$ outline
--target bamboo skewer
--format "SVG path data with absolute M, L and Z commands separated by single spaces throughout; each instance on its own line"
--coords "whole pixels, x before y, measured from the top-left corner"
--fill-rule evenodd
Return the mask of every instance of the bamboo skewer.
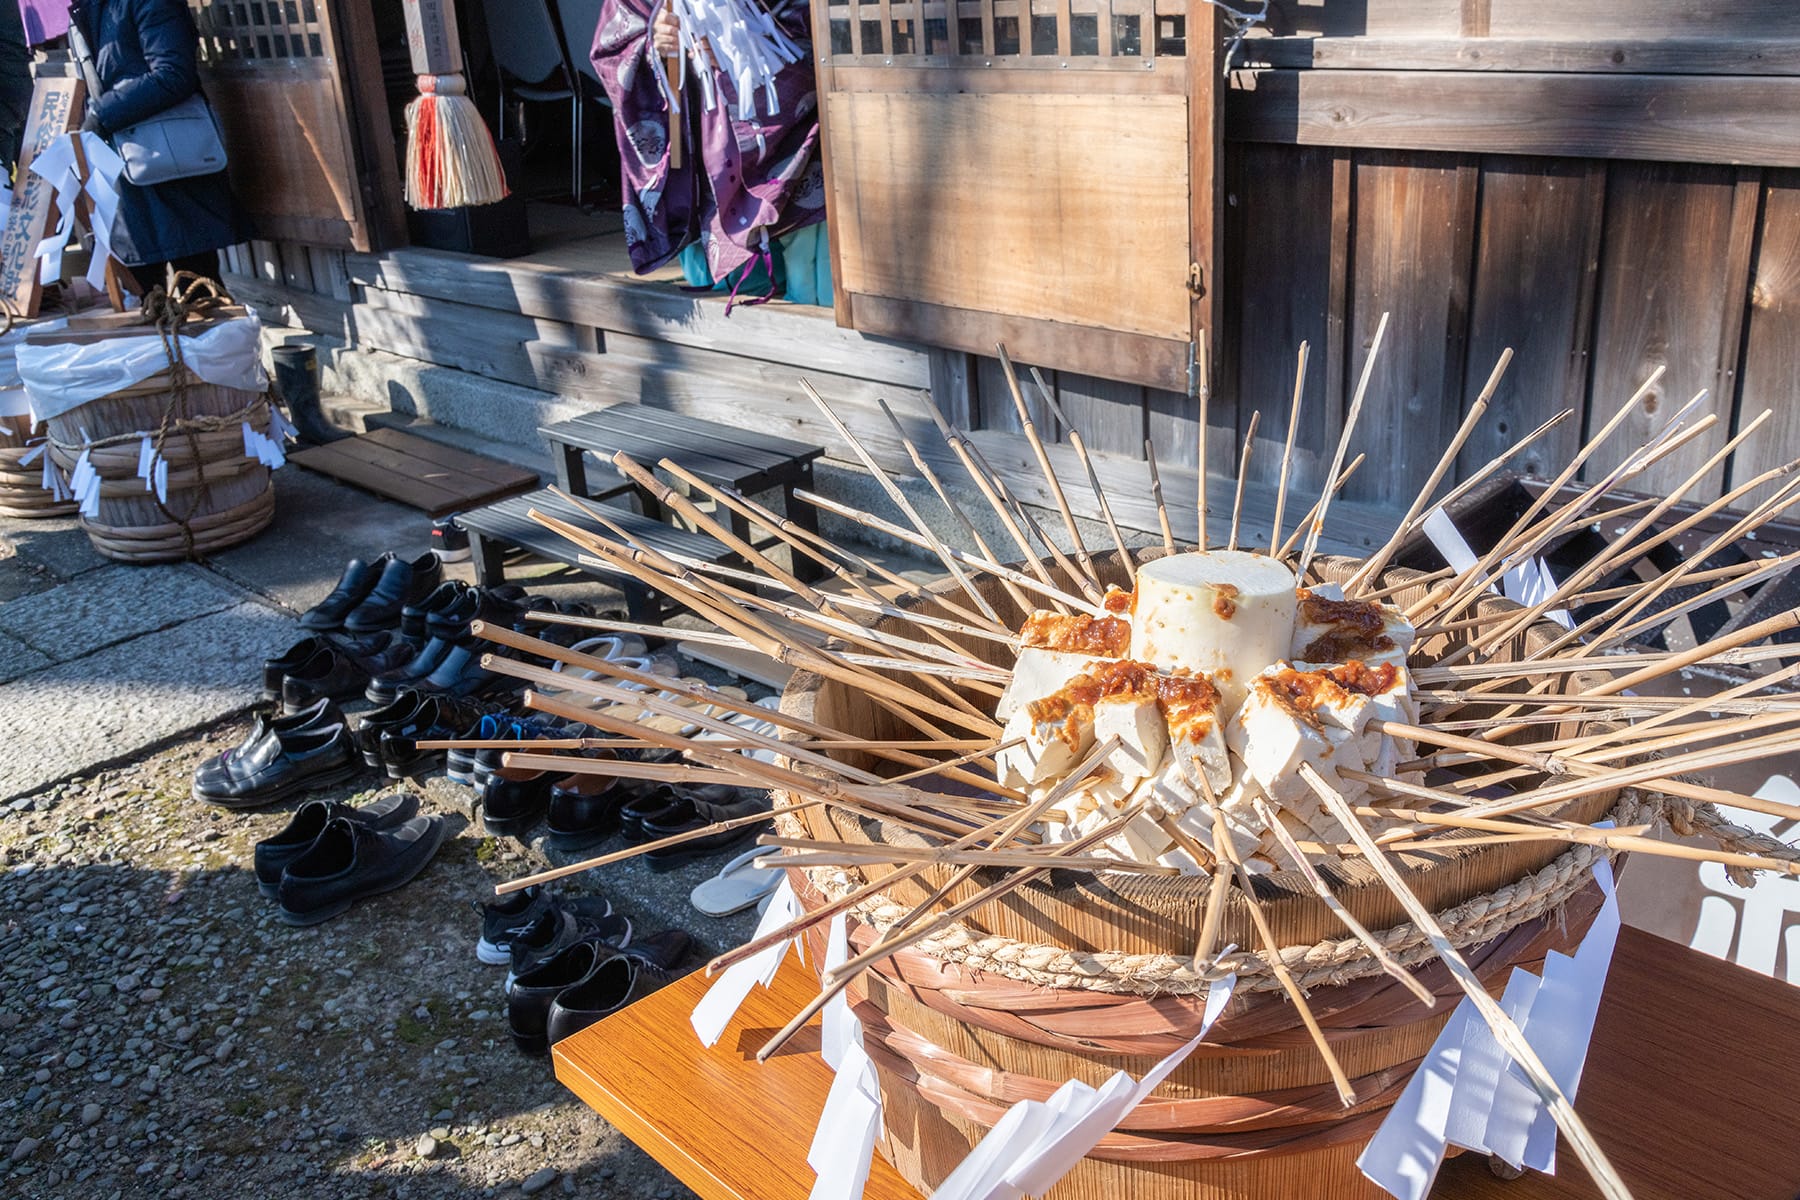
M 1423 931 L 1466 995 L 1474 1003 L 1503 1049 L 1510 1055 L 1549 1110 L 1563 1134 L 1608 1200 L 1629 1200 L 1631 1194 L 1520 1029 L 1490 993 L 1452 945 L 1430 910 L 1421 903 L 1342 797 L 1306 763 L 1299 769 L 1306 782 L 1344 829 L 1401 904 L 1417 928 Z
M 1336 494 L 1366 460 L 1366 455 L 1361 453 L 1351 460 L 1337 476 L 1325 493 L 1309 509 L 1295 529 L 1273 557 L 1284 559 L 1296 548 L 1306 530 L 1319 526 L 1322 520 L 1322 514 L 1329 497 Z M 1304 573 L 1297 571 L 1296 576 L 1304 581 Z
M 1079 429 L 1071 422 L 1037 367 L 1031 367 L 1031 376 L 1041 396 L 1067 434 L 1069 443 L 1085 471 L 1098 508 L 1122 562 L 1129 565 L 1131 558 L 1126 545 Z
M 1025 436 L 1060 514 L 1081 574 L 1096 591 L 1101 588 L 1101 583 L 1061 485 L 1054 470 L 1026 403 L 1022 387 L 1014 366 L 1003 344 L 995 347 L 1011 397 Z
M 1315 894 L 1365 948 L 1386 973 L 1397 980 L 1429 1008 L 1436 1007 L 1436 997 L 1412 972 L 1403 967 L 1381 943 L 1335 896 L 1273 810 L 1263 798 L 1257 797 L 1253 802 L 1258 814 L 1295 863 Z
M 1231 521 L 1226 549 L 1233 551 L 1237 549 L 1244 492 L 1250 459 L 1254 446 L 1254 439 L 1260 418 L 1260 411 L 1254 411 L 1251 416 L 1244 440 L 1236 481 Z
M 1196 342 L 1190 342 L 1189 375 L 1189 395 L 1197 404 L 1197 531 L 1196 549 L 1203 552 L 1211 548 L 1208 533 L 1209 499 L 1208 493 L 1210 384 L 1207 339 L 1205 335 Z
M 1357 595 L 1364 580 L 1379 579 L 1389 560 L 1429 503 L 1432 496 L 1487 412 L 1492 398 L 1513 356 L 1512 348 L 1503 349 L 1486 382 L 1401 521 L 1396 533 L 1344 584 L 1346 594 Z
M 1177 551 L 1164 498 L 1162 485 L 1157 465 L 1153 441 L 1146 438 L 1144 446 L 1153 499 L 1157 515 L 1165 552 L 1172 555 Z
M 1281 531 L 1287 496 L 1292 460 L 1303 396 L 1310 347 L 1308 341 L 1304 340 L 1299 345 L 1294 385 L 1290 406 L 1289 418 L 1283 451 L 1269 541 L 1271 551 L 1282 544 Z
M 1345 458 L 1361 412 L 1385 336 L 1391 313 L 1384 312 L 1379 322 L 1347 413 L 1330 468 L 1326 474 L 1327 482 L 1336 479 Z M 1304 525 L 1307 532 L 1296 575 L 1303 580 L 1315 554 L 1335 488 L 1328 488 L 1320 499 L 1316 516 Z

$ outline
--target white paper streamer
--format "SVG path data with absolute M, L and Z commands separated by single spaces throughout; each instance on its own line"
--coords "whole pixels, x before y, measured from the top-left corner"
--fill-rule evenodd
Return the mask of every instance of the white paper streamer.
M 766 987 L 771 983 L 790 947 L 800 948 L 800 939 L 792 939 L 774 945 L 726 969 L 706 992 L 691 1014 L 691 1022 L 703 1045 L 710 1047 L 715 1044 L 754 986 Z M 776 931 L 798 919 L 803 912 L 786 878 L 772 895 L 751 941 Z
M 1558 587 L 1542 557 L 1534 558 L 1508 566 L 1502 576 L 1502 594 L 1521 605 L 1532 607 L 1549 599 Z M 1453 571 L 1460 574 L 1475 567 L 1479 559 L 1443 508 L 1439 506 L 1431 511 L 1420 526 Z M 1545 616 L 1569 629 L 1574 628 L 1574 620 L 1564 609 L 1548 610 Z
M 91 131 L 61 135 L 31 161 L 30 170 L 45 179 L 54 191 L 60 216 L 58 228 L 38 244 L 34 255 L 40 259 L 40 281 L 51 284 L 62 277 L 62 254 L 74 230 L 75 216 L 79 199 L 84 194 L 93 202 L 88 224 L 94 239 L 94 251 L 85 279 L 98 290 L 105 290 L 106 265 L 111 257 L 111 236 L 119 200 L 117 182 L 123 172 L 123 162 L 106 142 Z M 77 173 L 75 139 L 79 138 L 89 171 L 85 185 Z
M 871 1167 L 875 1143 L 881 1127 L 881 1101 L 877 1073 L 865 1050 L 861 1025 L 841 990 L 826 1006 L 822 1015 L 821 1056 L 837 1073 L 824 1105 L 807 1160 L 818 1176 L 809 1200 L 854 1200 L 861 1196 Z M 823 975 L 849 959 L 846 916 L 839 912 L 829 925 Z
M 666 0 L 666 6 L 678 19 L 681 47 L 681 76 L 665 94 L 677 93 L 685 79 L 688 58 L 700 66 L 695 73 L 700 85 L 704 107 L 709 111 L 716 108 L 719 100 L 706 50 L 722 75 L 732 81 L 737 95 L 737 117 L 748 121 L 756 116 L 756 93 L 762 90 L 769 116 L 779 112 L 775 82 L 778 72 L 801 57 L 800 49 L 761 6 L 748 0 Z
M 1200 1045 L 1225 1007 L 1236 984 L 1235 975 L 1211 984 L 1199 1034 L 1156 1065 L 1140 1082 L 1119 1071 L 1097 1089 L 1072 1079 L 1045 1101 L 1022 1100 L 1013 1106 L 934 1193 L 931 1200 L 1015 1200 L 1045 1194 Z
M 1425 1200 L 1449 1143 L 1541 1171 L 1554 1171 L 1555 1123 L 1546 1106 L 1493 1036 L 1471 1001 L 1464 999 L 1357 1162 L 1364 1174 L 1399 1200 Z M 1610 863 L 1600 858 L 1594 873 L 1606 899 L 1575 956 L 1548 954 L 1542 978 L 1517 968 L 1509 979 L 1502 1003 L 1565 1095 L 1575 1097 L 1620 925 L 1618 902 Z

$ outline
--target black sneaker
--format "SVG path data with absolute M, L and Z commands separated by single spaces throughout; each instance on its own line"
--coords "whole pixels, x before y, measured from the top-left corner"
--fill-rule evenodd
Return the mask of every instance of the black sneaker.
M 460 527 L 454 516 L 434 519 L 430 542 L 430 550 L 442 562 L 448 563 L 466 561 L 471 558 L 470 538 L 467 532 Z
M 330 821 L 309 848 L 284 869 L 278 887 L 279 917 L 284 924 L 303 926 L 317 924 L 349 909 L 356 901 L 399 888 L 420 873 L 434 857 L 445 835 L 446 825 L 442 817 L 416 817 L 389 831 L 377 831 L 342 817 Z
M 603 941 L 620 950 L 629 945 L 632 931 L 631 922 L 621 914 L 613 913 L 597 918 L 579 915 L 563 907 L 553 907 L 513 937 L 511 944 L 511 960 L 505 986 L 508 991 L 520 975 L 579 941 Z
M 611 902 L 603 897 L 579 897 L 557 896 L 541 886 L 532 886 L 507 895 L 488 905 L 475 900 L 474 906 L 482 915 L 482 930 L 476 949 L 477 960 L 487 965 L 511 965 L 513 938 L 529 928 L 533 922 L 554 908 L 564 908 L 577 915 L 598 921 L 612 915 Z

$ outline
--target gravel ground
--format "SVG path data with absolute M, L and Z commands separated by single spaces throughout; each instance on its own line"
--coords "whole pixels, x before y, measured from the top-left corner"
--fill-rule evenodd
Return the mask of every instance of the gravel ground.
M 187 796 L 194 764 L 244 736 L 240 720 L 135 763 L 65 783 L 0 809 L 0 1195 L 23 1200 L 276 1194 L 299 1197 L 556 1195 L 686 1197 L 686 1189 L 554 1081 L 548 1062 L 519 1055 L 506 1034 L 501 969 L 482 966 L 472 953 L 480 922 L 469 903 L 500 881 L 544 864 L 541 854 L 467 828 L 466 792 L 439 781 L 422 788 L 426 810 L 448 813 L 455 831 L 434 863 L 409 886 L 311 930 L 280 925 L 248 870 L 252 845 L 285 825 L 292 805 L 252 814 L 212 809 Z M 704 950 L 731 943 L 734 928 L 701 933 Z M 608 888 L 631 887 L 635 874 L 607 878 Z

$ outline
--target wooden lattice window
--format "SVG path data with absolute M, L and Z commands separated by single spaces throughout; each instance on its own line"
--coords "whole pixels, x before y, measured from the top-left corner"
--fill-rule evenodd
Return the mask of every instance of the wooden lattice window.
M 950 65 L 1052 69 L 1117 68 L 1146 69 L 1146 59 L 1183 56 L 1186 49 L 1186 0 L 830 0 L 826 7 L 827 55 L 834 66 L 893 66 Z
M 226 62 L 294 58 L 326 58 L 328 27 L 315 0 L 190 0 L 200 38 L 202 61 L 211 66 Z

